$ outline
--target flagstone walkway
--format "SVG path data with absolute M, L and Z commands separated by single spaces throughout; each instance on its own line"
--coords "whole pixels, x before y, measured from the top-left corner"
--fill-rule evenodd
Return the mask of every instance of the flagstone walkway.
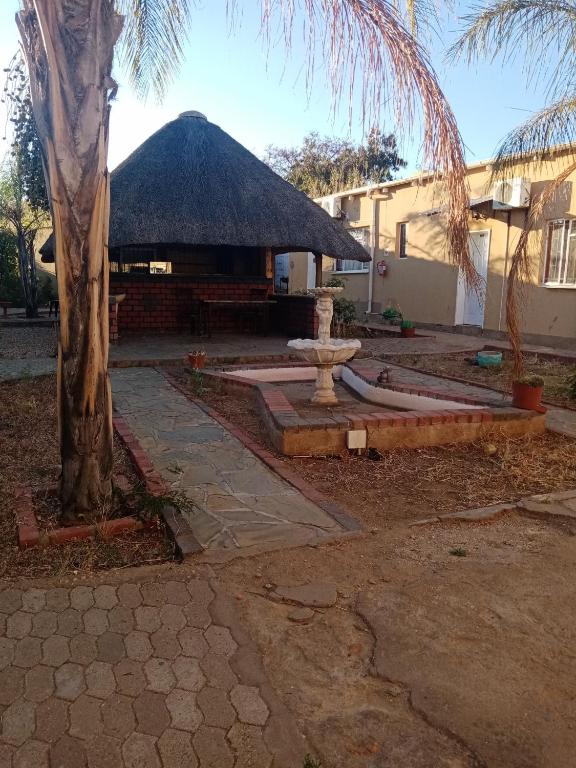
M 316 544 L 346 532 L 341 524 L 275 473 L 218 423 L 172 386 L 162 373 L 150 368 L 132 368 L 111 371 L 114 405 L 127 422 L 171 490 L 189 501 L 181 510 L 202 547 L 206 550 L 205 559 L 222 560 L 235 556 L 287 547 Z

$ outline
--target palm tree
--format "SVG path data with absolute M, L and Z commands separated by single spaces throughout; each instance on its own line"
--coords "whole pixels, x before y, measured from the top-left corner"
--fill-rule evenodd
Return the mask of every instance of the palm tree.
M 503 176 L 530 164 L 544 164 L 547 160 L 547 150 L 558 144 L 576 145 L 576 66 L 574 55 L 576 44 L 576 2 L 572 0 L 497 0 L 487 7 L 463 18 L 465 29 L 450 51 L 450 57 L 454 59 L 464 58 L 470 63 L 480 58 L 509 60 L 523 54 L 525 75 L 533 82 L 544 81 L 550 103 L 505 136 L 496 153 L 494 174 Z M 544 209 L 559 187 L 576 169 L 576 162 L 571 162 L 543 190 L 530 206 L 527 220 L 512 257 L 507 289 L 507 325 L 514 356 L 514 375 L 520 375 L 523 367 L 519 318 L 519 309 L 522 302 L 522 287 L 531 280 L 532 257 L 529 251 L 529 235 L 541 219 Z
M 64 515 L 70 519 L 106 507 L 111 495 L 112 459 L 111 391 L 107 374 L 108 352 L 108 255 L 109 177 L 107 166 L 109 116 L 116 85 L 111 76 L 115 45 L 138 93 L 145 94 L 151 86 L 161 95 L 182 58 L 192 7 L 191 0 L 23 0 L 17 19 L 29 76 L 34 115 L 42 146 L 46 179 L 50 191 L 61 314 L 58 371 L 58 411 L 62 460 L 61 501 Z M 409 128 L 420 113 L 423 127 L 423 162 L 442 176 L 449 199 L 448 251 L 473 282 L 476 276 L 467 254 L 467 193 L 463 152 L 456 122 L 425 55 L 403 21 L 394 3 L 387 0 L 305 0 L 310 74 L 318 44 L 330 73 L 335 101 L 358 80 L 366 116 L 377 114 L 386 97 L 392 103 L 398 122 Z M 268 31 L 274 14 L 279 14 L 288 48 L 295 21 L 294 1 L 261 0 L 263 24 Z M 429 0 L 407 0 L 406 13 L 415 30 L 426 14 Z

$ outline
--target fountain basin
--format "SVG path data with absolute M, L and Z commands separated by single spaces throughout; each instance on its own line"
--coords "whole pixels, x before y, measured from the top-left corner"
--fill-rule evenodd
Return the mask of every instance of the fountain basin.
M 359 340 L 341 339 L 330 339 L 326 342 L 320 342 L 319 340 L 301 339 L 296 339 L 288 342 L 287 345 L 291 348 L 295 350 L 302 359 L 314 365 L 335 365 L 345 362 L 354 356 L 357 350 L 361 348 L 361 343 Z

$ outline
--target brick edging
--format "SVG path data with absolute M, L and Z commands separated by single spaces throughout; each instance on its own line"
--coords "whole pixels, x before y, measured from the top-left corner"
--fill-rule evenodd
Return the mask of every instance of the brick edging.
M 272 470 L 288 483 L 294 487 L 306 498 L 317 505 L 333 518 L 348 531 L 361 531 L 361 525 L 351 517 L 325 495 L 305 480 L 297 473 L 291 469 L 286 467 L 284 463 L 243 430 L 230 422 L 217 411 L 207 404 L 191 395 L 170 373 L 165 371 L 164 375 L 172 386 L 217 422 L 267 465 Z

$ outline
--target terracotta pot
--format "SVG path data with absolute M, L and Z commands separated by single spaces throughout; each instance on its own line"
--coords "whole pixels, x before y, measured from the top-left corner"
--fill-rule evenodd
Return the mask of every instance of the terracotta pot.
M 512 387 L 513 398 L 512 402 L 513 406 L 522 409 L 531 410 L 539 412 L 545 412 L 546 410 L 541 404 L 543 392 L 543 386 L 533 386 L 523 383 L 517 382 L 513 382 Z
M 188 360 L 192 368 L 197 369 L 201 369 L 205 367 L 206 359 L 206 354 L 196 354 L 188 353 Z
M 416 329 L 414 327 L 410 328 L 401 328 L 401 336 L 405 338 L 410 338 L 414 337 L 416 333 Z

